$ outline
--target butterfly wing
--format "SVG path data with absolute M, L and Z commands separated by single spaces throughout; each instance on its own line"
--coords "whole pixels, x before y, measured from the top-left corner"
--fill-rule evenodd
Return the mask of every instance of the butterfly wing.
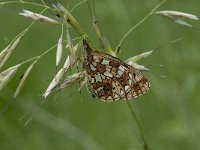
M 94 51 L 90 48 L 88 44 L 84 46 L 85 51 L 83 67 L 86 71 L 86 74 L 87 86 L 92 95 L 97 97 L 105 101 L 113 101 L 121 99 L 131 99 L 143 94 L 144 93 L 149 89 L 149 83 L 145 77 L 138 71 L 133 68 L 133 67 L 129 65 L 117 58 L 102 52 Z

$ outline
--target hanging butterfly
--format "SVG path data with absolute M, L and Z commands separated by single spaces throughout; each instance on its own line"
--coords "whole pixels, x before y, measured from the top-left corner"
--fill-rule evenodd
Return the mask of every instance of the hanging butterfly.
M 84 56 L 83 64 L 83 68 L 86 72 L 86 76 L 87 86 L 93 97 L 97 97 L 102 100 L 105 101 L 111 102 L 113 101 L 122 99 L 123 100 L 127 100 L 135 98 L 143 94 L 150 89 L 150 84 L 146 78 L 142 75 L 140 71 L 126 63 L 117 58 L 105 53 L 92 50 L 92 49 L 89 45 L 84 39 L 83 41 L 83 58 Z

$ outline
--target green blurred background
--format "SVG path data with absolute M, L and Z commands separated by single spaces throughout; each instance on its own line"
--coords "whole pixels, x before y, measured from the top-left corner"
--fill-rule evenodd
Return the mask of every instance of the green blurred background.
M 42 106 L 39 105 L 43 100 L 42 95 L 52 79 L 55 72 L 55 49 L 39 61 L 26 82 L 24 88 L 20 94 L 0 117 L 0 150 L 7 150 L 13 149 L 18 150 L 34 150 L 38 149 L 59 150 L 105 149 L 114 150 L 143 150 L 139 136 L 139 131 L 127 105 L 126 101 L 119 101 L 112 103 L 105 103 L 91 97 L 85 88 L 79 93 L 76 92 L 80 85 L 78 84 L 61 92 L 50 96 Z M 200 70 L 200 48 L 199 44 L 200 38 L 200 30 L 186 27 L 176 24 L 160 16 L 153 15 L 137 29 L 130 34 L 122 46 L 122 53 L 119 57 L 123 60 L 140 53 L 149 50 L 169 41 L 182 37 L 183 38 L 180 42 L 167 46 L 156 52 L 140 63 L 146 66 L 157 64 L 163 65 L 163 67 L 154 66 L 150 68 L 151 72 L 145 74 L 151 83 L 151 90 L 144 95 L 131 101 L 131 103 L 140 123 L 142 132 L 151 150 L 196 150 L 200 149 L 200 122 L 199 113 L 200 86 L 199 82 Z M 98 20 L 103 33 L 111 43 L 114 48 L 127 30 L 139 21 L 155 6 L 161 1 L 158 0 L 95 0 L 95 7 Z M 4 68 L 10 67 L 27 59 L 38 55 L 53 45 L 57 43 L 61 30 L 60 26 L 37 23 L 32 28 L 26 35 L 7 63 Z M 7 46 L 13 38 L 30 24 L 31 20 L 18 15 L 23 9 L 40 12 L 41 8 L 34 6 L 18 4 L 11 4 L 0 7 L 0 50 Z M 169 0 L 157 10 L 164 10 L 168 9 L 186 12 L 193 14 L 199 15 L 200 11 L 200 1 L 194 0 L 175 0 L 171 1 Z M 91 17 L 87 2 L 73 10 L 73 14 L 87 33 L 91 35 L 94 43 L 99 46 L 92 28 Z M 21 68 L 4 90 L 0 91 L 0 105 L 2 109 L 13 94 L 20 80 L 20 76 L 28 66 L 28 65 Z M 68 6 L 68 1 L 61 1 L 64 6 L 71 8 L 81 0 L 72 0 Z M 198 28 L 200 23 L 191 21 L 191 24 Z M 167 78 L 159 77 L 159 74 L 165 74 Z M 50 13 L 47 14 L 52 17 Z

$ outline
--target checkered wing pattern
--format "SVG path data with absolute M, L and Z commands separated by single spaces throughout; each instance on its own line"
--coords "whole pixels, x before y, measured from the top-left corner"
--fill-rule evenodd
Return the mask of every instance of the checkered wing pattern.
M 150 85 L 150 84 L 146 78 L 139 71 L 135 69 L 131 66 L 117 58 L 102 52 L 94 51 L 92 50 L 86 41 L 83 41 L 84 58 L 83 67 L 86 71 L 86 74 L 87 86 L 93 97 L 97 97 L 105 101 L 113 101 L 121 99 L 126 100 L 132 99 L 137 97 L 143 94 L 149 89 Z

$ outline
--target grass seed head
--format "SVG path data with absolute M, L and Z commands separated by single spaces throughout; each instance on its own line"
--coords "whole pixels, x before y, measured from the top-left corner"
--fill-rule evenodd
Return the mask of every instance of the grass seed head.
M 62 57 L 63 47 L 63 36 L 62 33 L 58 41 L 57 47 L 56 60 L 56 66 L 58 66 Z
M 140 60 L 149 56 L 152 54 L 153 50 L 150 51 L 146 52 L 145 52 L 130 58 L 125 61 L 125 62 L 129 63 L 130 62 L 135 62 L 140 61 Z
M 191 25 L 184 20 L 183 19 L 195 20 L 199 20 L 199 18 L 195 15 L 183 12 L 176 11 L 170 10 L 167 10 L 163 11 L 159 11 L 155 12 L 155 14 L 159 14 L 179 24 L 191 27 L 193 26 Z
M 36 20 L 42 23 L 53 24 L 59 24 L 59 22 L 55 20 L 50 18 L 37 13 L 32 12 L 27 10 L 23 10 L 23 12 L 19 13 L 20 15 L 30 18 L 34 20 Z
M 63 90 L 63 89 L 68 87 L 82 80 L 85 76 L 85 74 L 84 76 L 85 72 L 81 72 L 74 74 L 70 76 L 61 84 L 60 83 L 59 90 Z
M 43 95 L 45 99 L 47 97 L 58 84 L 62 77 L 63 77 L 64 73 L 64 69 L 62 69 L 64 68 L 60 69 L 58 73 L 56 75 L 52 81 Z
M 10 43 L 0 54 L 0 70 L 2 68 L 4 64 L 8 59 L 12 53 L 16 48 L 17 46 L 20 42 L 23 36 L 23 34 L 19 36 L 15 41 Z
M 0 90 L 2 90 L 12 78 L 14 74 L 15 74 L 18 69 L 20 65 L 19 63 L 18 65 L 11 67 L 4 71 L 0 73 Z
M 149 71 L 149 69 L 142 65 L 140 65 L 134 62 L 131 61 L 127 63 L 135 69 L 141 71 Z
M 37 62 L 37 60 L 33 62 L 28 68 L 22 78 L 14 94 L 13 98 L 16 98 L 17 96 L 20 92 L 23 86 L 25 81 L 30 73 Z

